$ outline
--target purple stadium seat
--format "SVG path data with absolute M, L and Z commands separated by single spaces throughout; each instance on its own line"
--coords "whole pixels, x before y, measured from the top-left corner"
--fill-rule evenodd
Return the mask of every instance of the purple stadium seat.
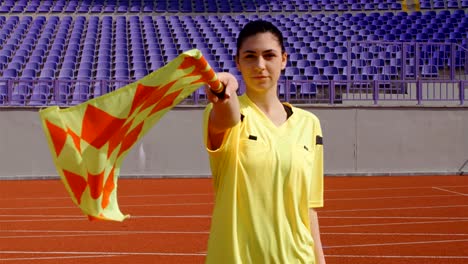
M 43 94 L 47 95 L 51 94 L 51 86 L 48 84 L 44 83 L 40 83 L 37 85 L 33 86 L 32 90 L 32 94 Z
M 372 11 L 376 9 L 376 6 L 372 3 L 366 3 L 364 6 L 364 10 L 368 11 Z
M 31 80 L 35 78 L 36 78 L 36 70 L 32 69 L 24 69 L 21 75 L 21 79 L 26 79 Z
M 328 67 L 324 67 L 323 71 L 323 75 L 327 76 L 328 79 L 331 80 L 333 79 L 333 76 L 338 74 L 339 72 L 337 67 L 333 66 L 326 66 Z
M 8 93 L 8 87 L 6 82 L 2 82 L 0 85 L 0 94 L 3 95 L 8 95 L 9 91 Z
M 214 2 L 181 0 L 177 1 L 123 1 L 91 2 L 72 0 L 44 1 L 9 1 L 9 12 L 35 7 L 37 13 L 41 8 L 50 12 L 74 13 L 74 16 L 31 16 L 27 15 L 0 17 L 0 77 L 12 76 L 30 79 L 40 74 L 42 78 L 96 78 L 106 80 L 135 78 L 150 70 L 156 70 L 185 50 L 197 47 L 206 55 L 214 54 L 213 61 L 220 61 L 217 69 L 230 70 L 236 66 L 232 59 L 222 59 L 224 54 L 231 54 L 236 48 L 235 39 L 241 27 L 248 21 L 258 17 L 271 21 L 285 30 L 286 44 L 291 66 L 296 66 L 303 75 L 313 65 L 325 69 L 322 60 L 326 59 L 328 66 L 336 67 L 339 75 L 346 70 L 343 61 L 358 63 L 355 57 L 368 60 L 366 65 L 379 66 L 379 72 L 383 74 L 386 66 L 401 70 L 402 51 L 373 50 L 393 45 L 367 46 L 358 50 L 354 46 L 364 46 L 352 43 L 353 53 L 347 53 L 346 41 L 375 41 L 432 42 L 466 44 L 466 31 L 468 20 L 462 7 L 465 1 L 421 1 L 421 6 L 426 2 L 433 2 L 435 7 L 442 4 L 449 8 L 460 9 L 402 13 L 400 2 L 393 0 L 382 1 L 372 0 L 327 0 L 269 2 L 262 0 L 254 1 Z M 93 12 L 129 13 L 136 12 L 156 12 L 161 10 L 165 12 L 201 11 L 206 12 L 238 11 L 244 13 L 239 15 L 217 14 L 193 16 L 189 15 L 157 16 L 130 14 L 126 16 L 91 16 Z M 438 66 L 443 60 L 446 64 L 453 63 L 445 57 L 432 55 L 422 50 L 423 62 Z M 404 51 L 408 64 L 416 55 L 415 51 Z M 257 12 L 280 10 L 275 13 L 245 13 L 255 7 Z M 308 12 L 314 9 L 321 11 L 317 13 L 294 13 L 303 9 Z M 334 10 L 342 12 L 355 11 L 341 14 L 321 12 Z M 46 74 L 46 68 L 59 71 Z M 85 16 L 75 16 L 80 12 L 90 13 Z M 463 65 L 458 56 L 455 65 Z M 12 75 L 11 69 L 16 69 L 16 75 Z M 364 10 L 372 6 L 373 10 Z
M 31 106 L 43 106 L 48 104 L 48 95 L 46 94 L 32 94 L 30 99 L 29 104 Z
M 303 60 L 298 60 L 296 66 L 301 69 L 303 69 L 307 67 L 312 66 L 311 62 L 309 60 L 305 60 L 301 59 Z
M 434 1 L 433 6 L 434 9 L 443 9 L 445 8 L 445 4 L 444 1 Z
M 3 75 L 1 77 L 2 79 L 6 79 L 17 78 L 18 76 L 18 71 L 15 69 L 6 69 L 3 71 Z
M 18 106 L 22 106 L 26 104 L 26 96 L 23 94 L 12 94 L 10 102 L 11 105 Z
M 73 93 L 72 98 L 71 104 L 74 105 L 79 104 L 85 102 L 91 98 L 91 95 L 86 93 Z
M 97 82 L 94 87 L 94 97 L 100 96 L 109 92 L 109 86 L 107 82 L 105 81 L 99 81 L 101 82 Z
M 438 77 L 438 70 L 437 66 L 433 65 L 422 65 L 421 72 L 421 76 L 424 77 L 430 78 L 434 78 Z

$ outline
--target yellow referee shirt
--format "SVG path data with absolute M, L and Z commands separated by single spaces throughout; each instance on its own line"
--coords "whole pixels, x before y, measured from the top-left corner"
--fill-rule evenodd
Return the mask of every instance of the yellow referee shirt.
M 283 125 L 276 127 L 271 121 L 247 96 L 239 96 L 242 120 L 227 132 L 219 149 L 211 150 L 208 138 L 208 121 L 211 105 L 207 106 L 204 116 L 204 137 L 209 156 L 215 191 L 215 204 L 212 219 L 206 263 L 221 264 L 259 264 L 276 263 L 280 264 L 307 263 L 315 263 L 312 238 L 309 223 L 309 207 L 323 207 L 323 150 L 321 129 L 318 118 L 311 113 L 289 105 L 293 113 Z

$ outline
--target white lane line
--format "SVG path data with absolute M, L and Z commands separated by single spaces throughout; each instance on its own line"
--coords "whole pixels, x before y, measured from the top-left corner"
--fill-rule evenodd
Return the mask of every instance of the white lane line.
M 416 245 L 423 244 L 444 243 L 464 242 L 468 242 L 468 239 L 460 239 L 458 240 L 445 240 L 425 241 L 404 242 L 383 243 L 363 244 L 358 244 L 330 246 L 324 246 L 324 248 L 341 248 L 360 247 L 367 247 L 384 246 L 405 245 Z
M 147 194 L 137 195 L 119 195 L 119 197 L 135 198 L 144 197 L 171 197 L 176 196 L 174 197 L 187 196 L 214 196 L 214 193 L 176 193 L 174 194 L 151 194 L 145 195 Z
M 114 255 L 119 256 L 123 255 L 156 256 L 203 256 L 207 254 L 199 253 L 187 253 L 165 252 L 97 252 L 75 251 L 0 251 L 0 254 L 31 254 L 54 255 Z
M 209 231 L 172 231 L 168 230 L 156 231 L 149 231 L 139 230 L 131 231 L 109 230 L 104 230 L 100 231 L 94 230 L 5 230 L 1 232 L 20 233 L 110 233 L 129 234 L 133 233 L 144 234 L 155 234 L 159 233 L 178 234 L 200 234 L 209 233 Z
M 421 189 L 427 189 L 433 186 L 421 186 L 419 187 L 399 187 L 377 188 L 364 188 L 342 189 L 326 189 L 325 192 L 331 192 L 352 191 L 378 190 L 398 190 Z M 119 195 L 119 199 L 121 197 L 135 198 L 142 197 L 169 197 L 174 196 L 178 197 L 183 196 L 214 196 L 214 193 L 181 193 L 179 194 L 176 193 L 172 194 L 165 194 L 131 195 Z M 58 196 L 54 197 L 28 197 L 0 198 L 0 201 L 7 200 L 49 200 L 66 199 L 70 199 L 70 197 L 64 196 Z M 438 188 L 453 188 L 468 187 L 468 185 L 452 185 L 448 186 L 438 186 Z
M 181 194 L 158 194 L 138 195 L 120 195 L 117 197 L 122 198 L 134 198 L 155 197 L 171 197 L 176 196 L 174 197 L 189 196 L 214 196 L 214 194 L 212 193 L 192 193 L 186 194 L 188 193 L 185 193 Z M 6 198 L 0 198 L 0 201 L 7 200 L 51 200 L 66 199 L 70 199 L 70 197 L 62 196 L 58 196 L 56 197 L 26 197 Z
M 468 205 L 464 204 L 462 205 L 449 205 L 443 206 L 409 207 L 402 207 L 380 208 L 353 209 L 324 210 L 319 211 L 323 213 L 328 212 L 347 212 L 364 211 L 395 210 L 404 210 L 421 209 L 444 208 L 468 207 Z M 126 205 L 122 205 L 119 207 L 123 208 L 128 207 L 126 208 L 133 207 L 150 207 L 155 206 L 153 207 L 162 206 L 182 206 L 205 205 L 212 205 L 215 203 L 182 203 L 180 204 L 146 204 Z M 30 210 L 37 209 L 35 210 L 56 209 L 76 209 L 76 206 L 50 206 L 48 207 L 28 207 L 6 208 L 0 208 L 0 210 Z
M 22 236 L 0 236 L 0 239 L 24 239 L 26 238 L 31 239 L 36 238 L 40 239 L 55 238 L 61 238 L 80 237 L 91 237 L 106 236 L 110 236 L 113 234 L 77 234 L 75 235 L 39 235 L 35 236 L 31 235 L 30 236 L 26 235 Z M 121 235 L 123 234 L 115 234 L 115 236 Z
M 168 218 L 210 218 L 213 216 L 209 215 L 147 215 L 145 216 L 131 216 L 131 218 Z
M 363 217 L 355 216 L 320 216 L 320 219 L 420 219 L 443 220 L 468 220 L 468 217 L 434 217 L 404 216 L 361 216 Z M 18 218 L 45 218 L 49 219 L 56 218 L 76 218 L 80 219 L 86 216 L 82 215 L 37 215 L 13 214 L 9 214 L 1 215 L 0 213 L 0 218 L 11 218 L 11 217 Z M 130 217 L 134 219 L 139 218 L 211 218 L 211 215 L 133 215 Z M 12 219 L 5 219 L 10 220 Z
M 156 204 L 131 204 L 127 205 L 123 204 L 120 205 L 121 208 L 130 207 L 148 207 L 169 206 L 184 206 L 205 205 L 212 205 L 215 203 L 211 202 L 207 202 L 203 203 L 178 203 Z M 37 209 L 35 210 L 50 209 L 67 209 L 76 208 L 76 206 L 45 206 L 37 207 L 33 206 L 35 207 L 6 207 L 0 208 L 0 210 L 32 210 Z
M 383 233 L 379 232 L 375 233 L 365 233 L 355 232 L 351 233 L 343 232 L 320 232 L 321 234 L 328 235 L 344 235 L 349 236 L 347 235 L 366 236 L 468 236 L 468 233 Z
M 468 217 L 428 217 L 408 216 L 364 216 L 360 217 L 356 216 L 319 216 L 320 219 L 324 218 L 327 219 L 422 219 L 443 220 L 468 220 Z
M 128 198 L 149 197 L 169 197 L 176 196 L 174 197 L 187 196 L 214 196 L 214 193 L 182 193 L 178 194 L 165 194 L 131 195 L 119 195 L 119 199 L 124 197 Z M 429 186 L 423 187 L 406 187 L 372 188 L 366 188 L 344 189 L 328 189 L 324 192 L 331 192 L 352 191 L 378 190 L 399 190 L 422 189 L 427 189 L 435 187 Z M 63 196 L 58 196 L 56 197 L 26 197 L 4 198 L 0 198 L 0 201 L 7 200 L 53 200 L 64 199 L 68 200 L 71 197 Z M 434 188 L 452 188 L 468 187 L 468 185 L 458 185 L 452 186 L 440 186 Z M 412 197 L 411 195 L 407 197 Z
M 142 253 L 134 252 L 44 252 L 22 251 L 0 251 L 0 254 L 51 254 L 76 255 L 84 254 L 90 256 L 82 256 L 80 257 L 110 257 L 127 255 L 154 256 L 205 256 L 207 253 L 173 253 L 151 252 L 140 252 Z M 384 255 L 345 255 L 325 254 L 326 257 L 345 258 L 385 258 L 400 259 L 398 258 L 407 259 L 468 259 L 468 256 L 413 256 L 409 255 L 405 256 L 401 255 L 400 256 Z M 9 260 L 14 260 L 10 259 L 1 258 L 2 261 Z M 75 258 L 80 256 L 74 256 Z
M 426 198 L 447 197 L 451 197 L 456 195 L 450 194 L 444 195 L 428 195 L 406 196 L 395 196 L 375 197 L 371 197 L 349 198 L 332 198 L 326 199 L 329 201 L 353 200 L 363 200 L 386 199 L 397 199 L 420 198 Z M 175 194 L 173 195 L 141 195 L 123 196 L 119 196 L 119 198 L 128 198 L 151 197 L 158 197 L 165 196 L 163 197 L 178 196 L 212 196 L 212 194 L 188 194 L 184 195 L 180 194 L 180 195 Z M 60 199 L 67 200 L 71 197 L 37 197 L 35 198 L 10 198 L 0 199 L 0 200 L 56 200 Z M 431 187 L 436 189 L 439 187 Z M 454 192 L 458 195 L 459 193 Z
M 84 215 L 83 218 L 79 219 L 80 218 L 69 218 L 51 219 L 34 219 L 10 220 L 0 220 L 0 223 L 7 223 L 32 222 L 48 222 L 48 221 L 52 222 L 69 221 L 90 221 Z
M 16 217 L 21 218 L 19 217 L 36 218 L 81 218 L 84 216 L 82 215 L 57 215 L 35 214 L 0 214 L 0 217 Z
M 88 231 L 79 232 L 73 231 L 69 231 L 61 232 L 63 234 L 56 234 L 52 235 L 49 233 L 58 233 L 60 232 L 39 231 L 37 233 L 44 233 L 40 235 L 10 235 L 0 236 L 0 239 L 31 238 L 38 238 L 42 239 L 46 238 L 69 237 L 77 237 L 100 236 L 117 236 L 126 235 L 124 236 L 133 235 L 145 235 L 149 234 L 153 235 L 157 234 L 164 235 L 206 235 L 210 233 L 207 231 L 146 231 L 148 232 L 142 231 L 121 231 L 123 232 L 115 231 L 98 231 L 94 232 Z M 19 232 L 9 232 L 12 233 L 21 233 Z
M 369 226 L 407 224 L 420 224 L 435 223 L 458 222 L 468 221 L 468 218 L 464 217 L 344 217 L 338 216 L 334 217 L 326 216 L 320 216 L 320 218 L 325 219 L 395 219 L 404 219 L 409 220 L 413 219 L 444 220 L 444 221 L 416 222 L 391 223 L 371 224 L 343 225 L 327 226 L 322 227 L 344 227 L 365 226 Z M 10 219 L 0 220 L 0 223 L 35 222 L 44 222 L 49 221 L 53 222 L 68 221 L 89 221 L 85 216 L 58 216 L 58 217 L 43 215 L 45 216 L 30 216 L 34 219 Z M 212 215 L 148 215 L 144 216 L 131 216 L 130 219 L 158 219 L 162 218 L 177 219 L 210 219 Z M 8 217 L 18 217 L 18 215 L 6 215 Z M 24 218 L 28 218 L 28 215 L 19 215 Z M 1 214 L 0 218 L 3 217 Z
M 77 206 L 32 206 L 34 207 L 28 206 L 30 207 L 4 207 L 0 208 L 0 210 L 32 210 L 36 209 L 40 210 L 45 209 L 70 209 L 77 208 Z
M 449 221 L 436 221 L 416 222 L 407 222 L 387 223 L 367 224 L 343 225 L 338 225 L 328 226 L 324 225 L 323 227 L 321 224 L 320 228 L 332 228 L 351 227 L 359 227 L 378 226 L 382 226 L 401 225 L 428 224 L 448 223 L 452 223 L 467 222 L 468 220 L 453 220 Z
M 468 194 L 458 192 L 449 190 L 443 188 L 437 187 L 431 187 L 434 189 L 442 191 L 451 193 L 463 196 L 468 196 Z
M 83 234 L 63 235 L 39 235 L 33 236 L 35 235 L 11 236 L 0 236 L 0 239 L 13 239 L 34 238 L 38 238 L 42 239 L 49 238 L 56 238 L 61 237 L 59 238 L 72 237 L 82 237 L 109 236 L 119 236 L 123 235 L 127 236 L 130 235 L 135 235 L 138 233 L 130 233 L 126 234 L 114 233 L 116 234 L 110 233 L 106 233 L 104 234 Z M 160 232 L 156 234 L 169 234 L 173 235 L 180 234 L 186 235 L 191 234 L 195 234 L 199 235 L 201 234 L 206 235 L 209 233 L 199 233 L 195 232 L 189 233 L 167 232 Z
M 83 216 L 79 217 L 61 218 L 47 218 L 47 217 L 39 219 L 38 218 L 32 219 L 14 219 L 0 220 L 0 223 L 6 223 L 27 222 L 45 222 L 49 221 L 53 222 L 68 221 L 89 221 L 87 217 L 83 215 Z M 192 219 L 194 218 L 207 219 L 211 218 L 211 215 L 168 215 L 162 216 L 164 215 L 160 215 L 156 216 L 130 216 L 130 219 L 144 219 L 161 218 L 182 219 L 188 219 L 186 218 Z
M 63 259 L 74 259 L 93 258 L 113 257 L 119 256 L 117 255 L 86 255 L 82 256 L 72 256 L 52 257 L 40 257 L 20 258 L 0 258 L 0 261 L 9 261 L 28 260 L 44 260 Z
M 457 195 L 452 194 L 450 195 L 430 195 L 410 196 L 392 196 L 378 197 L 374 197 L 354 198 L 329 198 L 325 200 L 328 201 L 345 201 L 366 200 L 371 200 L 390 199 L 401 199 L 420 198 L 427 198 L 446 197 L 450 197 L 459 196 Z
M 12 235 L 0 236 L 0 239 L 12 239 L 37 238 L 41 239 L 50 238 L 80 237 L 110 236 L 117 236 L 140 235 L 209 235 L 209 231 L 198 231 L 189 232 L 167 231 L 145 232 L 133 231 L 135 232 L 95 232 L 93 233 L 85 231 L 80 234 L 75 233 L 71 234 L 62 234 L 46 235 L 49 231 L 38 232 L 41 233 L 46 233 L 41 235 Z M 357 236 L 390 236 L 394 237 L 399 236 L 417 236 L 432 237 L 436 236 L 459 237 L 468 237 L 468 234 L 438 234 L 416 233 L 360 233 L 326 232 L 321 232 L 322 235 L 343 235 L 348 236 L 352 235 Z
M 393 210 L 406 210 L 421 209 L 425 209 L 446 208 L 453 208 L 468 207 L 468 205 L 464 204 L 465 205 L 456 205 L 436 206 L 429 206 L 409 207 L 400 207 L 380 208 L 375 208 L 355 209 L 348 209 L 328 210 L 320 210 L 319 212 L 323 213 L 336 212 L 351 212 L 368 211 L 372 211 Z
M 81 218 L 86 217 L 83 215 L 35 215 L 15 214 L 11 214 L 1 215 L 0 213 L 0 217 L 14 217 L 35 218 Z M 204 218 L 211 217 L 211 215 L 144 215 L 136 216 L 132 215 L 131 218 Z
M 101 230 L 103 231 L 95 230 L 27 230 L 21 229 L 19 230 L 1 230 L 0 232 L 5 233 L 52 233 L 83 234 L 81 233 L 88 234 L 209 234 L 209 230 L 203 231 L 182 231 L 160 230 L 151 231 L 143 230 L 122 231 L 120 230 Z M 321 234 L 338 235 L 388 235 L 392 236 L 396 235 L 403 236 L 468 236 L 468 233 L 399 233 L 377 232 L 321 232 Z
M 405 255 L 397 256 L 387 255 L 383 256 L 375 255 L 337 255 L 325 254 L 326 257 L 345 258 L 381 258 L 402 259 L 468 259 L 468 256 L 403 256 Z
M 420 186 L 418 187 L 398 187 L 378 188 L 362 188 L 342 189 L 329 189 L 324 191 L 327 192 L 332 192 L 351 191 L 358 191 L 377 190 L 402 190 L 421 189 L 429 189 L 433 187 L 434 186 Z M 438 187 L 443 188 L 447 188 L 458 187 L 456 188 L 463 187 L 468 187 L 468 185 L 452 185 L 448 186 L 435 186 Z

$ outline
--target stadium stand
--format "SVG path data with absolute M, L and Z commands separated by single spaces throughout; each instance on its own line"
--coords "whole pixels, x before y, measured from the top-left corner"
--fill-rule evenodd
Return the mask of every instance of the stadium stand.
M 109 1 L 61 0 L 56 1 L 6 0 L 0 2 L 0 105 L 73 105 L 106 93 L 138 79 L 163 66 L 182 52 L 194 48 L 200 49 L 215 71 L 228 71 L 239 76 L 233 57 L 237 33 L 249 20 L 261 18 L 272 22 L 284 32 L 289 61 L 279 92 L 286 99 L 321 102 L 329 102 L 357 88 L 383 87 L 391 93 L 401 91 L 402 83 L 423 80 L 466 80 L 468 70 L 465 66 L 467 60 L 468 16 L 465 12 L 466 1 L 421 0 L 421 11 L 403 12 L 399 0 L 335 0 L 265 1 L 259 0 L 203 1 L 173 0 L 163 1 Z M 397 85 L 388 85 L 389 81 L 396 81 Z

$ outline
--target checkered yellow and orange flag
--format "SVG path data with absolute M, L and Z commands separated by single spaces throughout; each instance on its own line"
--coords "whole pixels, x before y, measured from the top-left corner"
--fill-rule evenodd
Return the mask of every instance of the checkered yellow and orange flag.
M 121 165 L 126 155 L 134 144 L 152 127 L 158 122 L 163 115 L 202 85 L 208 85 L 217 89 L 223 89 L 215 73 L 204 58 L 199 50 L 195 49 L 183 53 L 163 67 L 139 80 L 113 92 L 66 109 L 61 109 L 57 106 L 52 106 L 40 111 L 40 116 L 44 130 L 58 174 L 74 202 L 90 220 L 96 219 L 122 221 L 128 216 L 122 214 L 119 208 L 117 200 L 117 182 Z

